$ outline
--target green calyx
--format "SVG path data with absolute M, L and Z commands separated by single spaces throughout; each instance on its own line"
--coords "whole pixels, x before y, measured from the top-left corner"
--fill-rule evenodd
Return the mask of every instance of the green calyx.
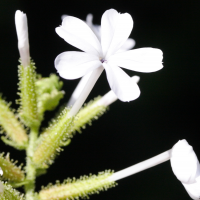
M 64 91 L 60 91 L 62 87 L 63 84 L 56 75 L 52 74 L 47 78 L 39 78 L 36 82 L 36 91 L 38 98 L 38 114 L 42 116 L 45 111 L 49 111 L 54 110 L 59 103 L 60 99 L 63 98 L 64 94 Z
M 12 187 L 12 186 L 5 182 L 0 181 L 1 188 L 2 186 L 3 188 L 1 193 L 0 191 L 0 200 L 25 200 L 24 195 L 19 192 L 13 188 Z
M 104 172 L 102 172 L 97 175 L 95 175 L 83 176 L 76 180 L 75 178 L 72 179 L 68 179 L 61 184 L 58 181 L 56 185 L 51 185 L 51 184 L 45 188 L 41 188 L 43 189 L 39 192 L 39 198 L 42 200 L 63 200 L 70 199 L 68 200 L 83 198 L 87 198 L 92 194 L 98 193 L 101 191 L 106 190 L 117 185 L 116 184 L 115 182 L 110 182 L 108 178 L 109 177 L 113 174 L 113 171 L 107 170 Z
M 10 156 L 8 152 L 6 156 L 4 156 L 4 153 L 1 153 L 0 156 L 0 166 L 3 171 L 3 177 L 4 179 L 9 181 L 10 182 L 20 182 L 24 181 L 25 177 L 25 174 L 23 170 L 22 169 L 22 165 L 18 166 L 15 164 L 18 162 L 14 162 L 11 158 L 10 160 Z
M 66 145 L 66 141 L 71 137 L 71 129 L 73 122 L 74 118 L 68 118 L 67 113 L 68 115 L 68 110 L 69 109 L 65 108 L 55 121 L 54 120 L 50 127 L 45 130 L 41 135 L 38 140 L 37 145 L 35 151 L 33 155 L 33 161 L 36 165 L 37 167 L 42 168 L 47 167 L 47 164 L 52 164 L 56 155 L 57 154 L 61 151 L 62 151 L 61 147 Z
M 97 120 L 100 116 L 104 114 L 108 108 L 109 107 L 101 106 L 100 106 L 96 104 L 97 102 L 101 97 L 96 97 L 95 99 L 86 104 L 85 105 L 78 113 L 75 120 L 74 121 L 74 126 L 72 127 L 72 131 L 75 132 L 77 132 L 76 131 L 80 133 L 81 131 L 81 129 L 85 129 L 86 125 L 87 124 L 91 125 L 93 120 Z
M 5 133 L 9 139 L 9 140 L 3 136 L 2 139 L 5 143 L 9 145 L 14 146 L 19 149 L 25 149 L 26 146 L 28 141 L 28 136 L 22 124 L 18 121 L 17 117 L 14 113 L 10 108 L 10 104 L 9 104 L 4 100 L 3 100 L 0 95 L 0 124 L 2 128 L 3 131 L 1 132 L 5 132 Z
M 20 64 L 18 72 L 19 76 L 19 88 L 20 92 L 19 94 L 20 98 L 19 101 L 21 105 L 19 110 L 19 114 L 21 119 L 26 126 L 31 127 L 35 127 L 39 126 L 40 122 L 38 118 L 37 99 L 37 97 L 35 89 L 36 74 L 35 69 L 35 65 L 32 61 L 30 64 L 30 66 L 25 67 L 21 65 Z

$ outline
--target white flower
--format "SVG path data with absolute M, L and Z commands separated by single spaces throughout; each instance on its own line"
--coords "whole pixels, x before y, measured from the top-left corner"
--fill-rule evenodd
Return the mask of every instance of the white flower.
M 111 90 L 103 96 L 97 101 L 95 105 L 100 106 L 108 106 L 113 103 L 118 99 L 114 92 Z M 138 76 L 134 76 L 131 78 L 133 82 L 132 84 L 138 83 L 140 79 L 140 77 Z M 139 98 L 140 93 L 138 94 L 137 92 Z
M 77 86 L 71 96 L 67 104 L 68 107 L 72 106 L 76 101 L 79 97 L 82 91 L 90 77 L 91 73 L 87 73 L 89 74 L 84 75 L 79 82 Z M 92 14 L 88 14 L 86 17 L 86 23 L 91 29 L 100 41 L 101 41 L 101 26 L 99 25 L 93 24 L 93 16 Z M 121 52 L 132 49 L 135 45 L 135 40 L 131 39 L 133 38 L 128 38 L 122 46 L 117 52 Z M 114 99 L 116 100 L 110 101 L 108 101 L 106 100 L 107 103 L 110 102 L 109 104 L 114 101 L 117 100 L 116 96 L 113 92 L 112 90 L 107 94 L 103 96 L 102 101 L 98 101 L 101 102 L 106 99 L 104 97 Z M 62 20 L 69 15 L 62 15 L 61 18 Z M 138 96 L 135 96 L 135 99 L 140 96 L 139 95 L 137 92 Z M 133 98 L 132 100 L 134 100 Z
M 28 36 L 28 30 L 27 19 L 26 14 L 18 10 L 17 10 L 15 14 L 15 22 L 17 34 L 18 40 L 18 47 L 20 54 L 22 65 L 25 67 L 29 65 L 30 63 L 29 43 Z
M 62 23 L 62 26 L 56 28 L 57 34 L 70 44 L 80 49 L 85 52 L 72 51 L 61 53 L 55 60 L 55 66 L 60 76 L 66 79 L 74 79 L 79 78 L 94 70 L 95 69 L 103 66 L 106 71 L 107 79 L 112 90 L 121 101 L 130 101 L 135 99 L 135 95 L 141 93 L 136 83 L 134 85 L 130 77 L 119 67 L 141 72 L 153 72 L 159 70 L 163 67 L 162 62 L 162 51 L 158 49 L 148 48 L 144 48 L 122 52 L 117 52 L 126 41 L 130 34 L 133 26 L 133 22 L 132 18 L 128 13 L 122 14 L 113 9 L 109 9 L 103 15 L 101 21 L 101 43 L 93 32 L 86 23 L 79 19 L 71 16 L 65 17 Z
M 194 151 L 193 150 L 192 146 L 189 145 L 186 140 L 181 140 L 175 144 L 172 149 L 171 154 L 171 158 L 170 160 L 172 169 L 175 175 L 181 182 L 192 199 L 200 199 L 200 165 L 197 157 Z

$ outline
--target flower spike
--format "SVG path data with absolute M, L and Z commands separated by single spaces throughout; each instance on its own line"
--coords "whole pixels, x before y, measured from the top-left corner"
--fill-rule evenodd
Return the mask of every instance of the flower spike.
M 18 40 L 18 47 L 20 55 L 22 65 L 25 67 L 30 65 L 30 58 L 29 47 L 28 30 L 27 19 L 26 14 L 18 10 L 17 10 L 15 14 L 15 22 L 17 34 Z

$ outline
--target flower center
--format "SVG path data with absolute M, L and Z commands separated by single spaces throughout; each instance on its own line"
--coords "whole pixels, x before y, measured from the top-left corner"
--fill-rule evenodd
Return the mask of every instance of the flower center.
M 100 58 L 101 63 L 107 62 L 106 61 L 106 60 L 102 58 Z

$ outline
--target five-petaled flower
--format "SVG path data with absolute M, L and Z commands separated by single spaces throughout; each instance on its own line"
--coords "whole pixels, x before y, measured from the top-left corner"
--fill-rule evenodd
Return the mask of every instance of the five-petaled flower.
M 132 17 L 127 13 L 121 14 L 113 9 L 109 9 L 103 15 L 101 21 L 101 43 L 99 40 L 87 24 L 80 19 L 70 16 L 64 18 L 61 26 L 56 28 L 57 34 L 70 44 L 85 52 L 70 51 L 62 53 L 55 58 L 55 66 L 60 76 L 66 79 L 74 79 L 79 78 L 99 67 L 103 67 L 105 69 L 108 81 L 111 88 L 118 98 L 122 101 L 130 101 L 139 96 L 140 92 L 139 87 L 131 79 L 120 67 L 140 72 L 153 72 L 159 70 L 163 67 L 162 62 L 162 50 L 151 48 L 144 48 L 126 51 L 124 52 L 118 52 L 118 51 L 128 38 L 133 28 L 133 22 Z

